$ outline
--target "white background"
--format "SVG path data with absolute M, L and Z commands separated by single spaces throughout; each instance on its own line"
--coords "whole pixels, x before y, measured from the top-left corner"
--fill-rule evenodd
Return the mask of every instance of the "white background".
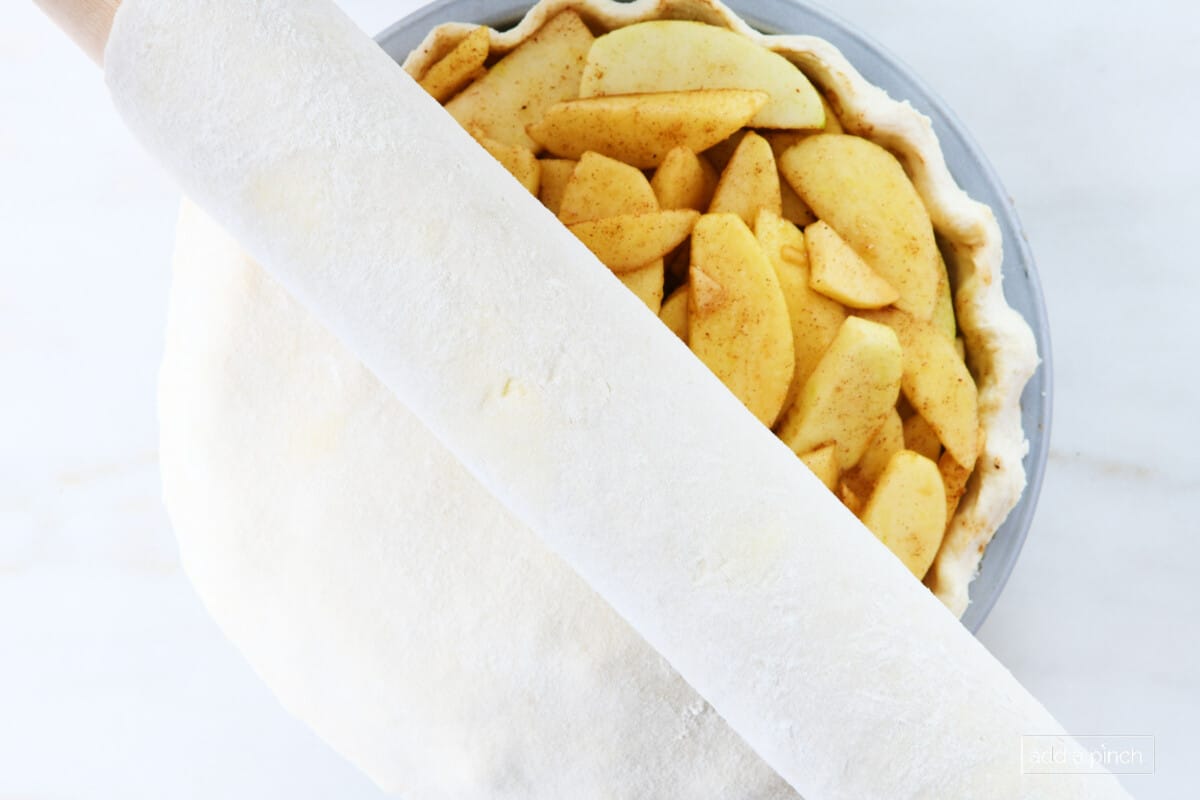
M 380 796 L 371 783 L 283 710 L 209 620 L 182 573 L 158 491 L 154 381 L 161 351 L 176 189 L 125 133 L 107 101 L 99 72 L 27 2 L 8 3 L 0 30 L 0 798 L 367 798 Z M 980 637 L 1075 734 L 1155 734 L 1158 774 L 1125 779 L 1141 799 L 1195 796 L 1194 764 L 1200 755 L 1200 536 L 1194 518 L 1200 493 L 1200 381 L 1195 370 L 1200 265 L 1195 255 L 1200 213 L 1200 159 L 1196 152 L 1199 12 L 1193 4 L 1165 2 L 1075 4 L 846 0 L 834 9 L 908 63 L 954 108 L 994 163 L 1021 211 L 1048 296 L 1056 359 L 1057 404 L 1051 463 L 1035 525 L 1010 583 Z M 372 34 L 419 5 L 413 0 L 344 0 L 344 7 Z

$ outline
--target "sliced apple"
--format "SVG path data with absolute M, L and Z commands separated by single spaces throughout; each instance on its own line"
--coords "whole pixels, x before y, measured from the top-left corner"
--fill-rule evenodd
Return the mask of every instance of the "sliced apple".
M 845 481 L 841 481 L 838 490 L 838 496 L 842 503 L 856 516 L 860 514 L 863 508 L 864 502 L 859 494 Z
M 799 456 L 808 468 L 832 491 L 837 492 L 839 472 L 835 445 L 829 444 Z
M 778 161 L 783 175 L 813 212 L 832 227 L 870 267 L 900 293 L 896 306 L 925 321 L 931 317 L 937 296 L 940 264 L 930 216 L 898 160 L 884 148 L 854 135 L 820 134 L 807 137 L 785 151 Z
M 741 34 L 699 22 L 674 20 L 644 22 L 618 29 L 599 37 L 589 52 L 580 87 L 581 96 L 614 95 L 647 92 L 721 88 L 766 90 L 771 99 L 748 123 L 754 127 L 822 129 L 825 123 L 825 115 L 820 96 L 802 72 L 784 57 L 768 50 Z
M 836 444 L 840 470 L 847 470 L 861 459 L 875 433 L 894 409 L 900 386 L 903 356 L 896 334 L 887 326 L 850 316 L 844 322 L 791 407 L 787 409 L 778 429 L 778 436 L 798 454 L 832 442 Z
M 821 94 L 821 100 L 823 108 L 825 112 L 825 126 L 823 132 L 834 134 L 843 133 L 844 129 L 835 110 L 825 94 Z
M 699 216 L 698 212 L 689 209 L 652 212 L 647 214 L 626 214 L 573 224 L 569 228 L 603 263 L 615 272 L 626 272 L 643 266 L 666 255 L 686 239 Z
M 842 479 L 859 497 L 869 497 L 880 475 L 893 454 L 904 449 L 902 422 L 897 411 L 893 410 L 871 439 L 862 457 L 853 468 L 843 473 Z
M 643 214 L 658 211 L 658 204 L 649 182 L 641 171 L 614 159 L 595 153 L 585 153 L 579 161 L 563 191 L 558 214 L 560 221 L 566 225 L 625 214 Z
M 645 303 L 648 308 L 656 315 L 660 313 L 664 289 L 664 264 L 661 258 L 640 268 L 616 275 L 626 287 Z
M 526 133 L 526 127 L 542 118 L 548 108 L 559 102 L 577 97 L 579 84 L 588 52 L 595 39 L 577 13 L 568 10 L 558 14 L 533 35 L 491 67 L 484 76 L 471 84 L 447 103 L 445 108 L 464 128 L 481 130 L 487 137 L 507 144 L 524 146 L 537 152 L 540 146 Z
M 662 209 L 690 209 L 702 211 L 707 209 L 711 201 L 718 177 L 712 166 L 688 148 L 678 147 L 670 150 L 651 178 L 651 185 Z
M 944 485 L 946 500 L 946 523 L 950 522 L 965 491 L 972 469 L 963 466 L 957 462 L 949 452 L 945 452 L 938 460 L 938 468 Z
M 549 107 L 541 119 L 526 128 L 530 136 L 556 156 L 578 159 L 586 151 L 596 151 L 640 168 L 657 167 L 671 149 L 681 146 L 699 152 L 722 140 L 744 125 L 768 99 L 766 92 L 735 89 L 712 89 L 692 91 L 594 97 L 561 102 Z
M 743 128 L 736 131 L 731 135 L 707 149 L 702 156 L 719 172 L 723 171 L 743 138 L 749 131 Z
M 775 270 L 787 304 L 793 338 L 795 358 L 794 376 L 783 408 L 789 407 L 817 365 L 826 349 L 836 336 L 846 316 L 844 308 L 836 302 L 812 290 L 809 284 L 809 266 L 806 253 L 803 233 L 793 224 L 768 211 L 760 211 L 755 222 L 755 236 Z
M 979 449 L 978 393 L 974 380 L 955 350 L 954 343 L 937 330 L 931 323 L 895 309 L 860 312 L 862 317 L 886 325 L 894 330 L 903 347 L 904 357 L 903 391 L 912 406 L 929 424 L 947 450 L 959 464 L 973 469 Z
M 942 446 L 937 434 L 925 419 L 919 414 L 915 413 L 903 422 L 903 442 L 904 448 L 918 453 L 936 462 L 940 457 Z
M 770 146 L 764 138 L 753 132 L 748 132 L 742 139 L 722 172 L 709 208 L 709 213 L 735 213 L 749 226 L 753 225 L 759 210 L 767 210 L 777 215 L 782 211 L 779 173 Z
M 480 26 L 472 31 L 449 52 L 435 63 L 420 80 L 420 86 L 438 102 L 443 103 L 471 81 L 480 76 L 489 53 L 489 29 L 485 26 Z
M 689 278 L 692 282 L 689 297 L 689 328 L 694 309 L 700 309 L 706 312 L 718 309 L 727 304 L 732 296 L 725 286 L 715 278 L 700 270 L 693 271 L 689 265 Z
M 563 191 L 558 214 L 560 220 L 568 226 L 625 215 L 653 214 L 658 211 L 658 204 L 649 182 L 642 171 L 614 159 L 592 152 L 582 154 Z M 657 315 L 661 307 L 664 287 L 664 263 L 662 257 L 616 276 Z
M 893 455 L 861 513 L 860 518 L 866 527 L 899 558 L 918 580 L 922 579 L 934 560 L 946 528 L 946 497 L 941 475 L 936 464 L 923 456 L 906 450 L 901 450 Z
M 781 175 L 780 189 L 783 218 L 804 228 L 817 221 L 817 217 Z M 788 148 L 810 135 L 812 132 L 794 131 L 767 131 L 762 134 L 770 145 L 777 164 L 780 157 Z M 827 123 L 837 125 L 836 118 L 827 113 L 826 119 Z
M 664 324 L 686 344 L 689 338 L 688 306 L 689 300 L 688 296 L 689 290 L 688 284 L 685 283 L 674 290 L 671 294 L 662 304 L 659 315 Z
M 539 193 L 541 165 L 532 151 L 520 145 L 510 145 L 487 137 L 476 131 L 472 131 L 478 143 L 499 162 L 528 190 L 535 196 Z
M 815 214 L 808 207 L 795 191 L 787 182 L 783 181 L 780 185 L 781 195 L 781 216 L 788 221 L 798 226 L 805 227 L 817 221 Z
M 906 448 L 903 433 L 903 423 L 894 408 L 885 417 L 883 422 L 873 436 L 865 452 L 852 471 L 857 473 L 867 485 L 872 486 L 876 483 L 894 454 Z
M 686 281 L 690 264 L 690 244 L 686 242 L 674 251 L 674 253 L 667 257 L 666 262 L 666 266 L 667 274 L 671 276 L 675 281 Z
M 932 313 L 931 320 L 935 326 L 944 336 L 953 341 L 957 335 L 957 326 L 948 272 L 943 258 L 939 255 L 939 278 L 934 309 Z
M 778 416 L 792 378 L 794 357 L 787 306 L 775 272 L 746 224 L 734 214 L 706 214 L 696 223 L 691 240 L 690 292 L 688 311 L 690 348 L 704 362 L 759 420 L 770 427 Z
M 577 162 L 573 160 L 547 158 L 539 160 L 541 165 L 541 179 L 538 196 L 540 201 L 554 214 L 558 214 L 566 187 L 575 169 Z
M 778 160 L 786 150 L 802 141 L 812 135 L 812 131 L 767 131 L 762 134 L 770 145 L 776 159 Z
M 818 221 L 805 228 L 805 240 L 811 270 L 810 283 L 813 289 L 851 308 L 862 309 L 880 308 L 894 303 L 899 297 L 897 290 L 880 276 L 824 221 Z

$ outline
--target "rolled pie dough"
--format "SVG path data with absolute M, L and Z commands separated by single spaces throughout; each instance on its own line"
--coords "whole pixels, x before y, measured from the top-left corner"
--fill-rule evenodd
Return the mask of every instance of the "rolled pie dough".
M 140 138 L 271 273 L 258 269 L 217 226 L 190 210 L 183 215 L 162 392 L 164 486 L 187 569 L 216 618 L 287 705 L 386 787 L 415 797 L 789 797 L 784 781 L 814 798 L 1124 797 L 1111 777 L 1020 775 L 1019 733 L 1061 733 L 1056 723 L 957 622 L 623 287 L 328 2 L 125 0 L 105 58 L 115 103 Z M 629 20 L 664 9 L 639 3 L 602 7 L 604 15 Z M 941 186 L 949 215 L 969 201 Z M 659 398 L 687 395 L 693 402 L 675 407 Z

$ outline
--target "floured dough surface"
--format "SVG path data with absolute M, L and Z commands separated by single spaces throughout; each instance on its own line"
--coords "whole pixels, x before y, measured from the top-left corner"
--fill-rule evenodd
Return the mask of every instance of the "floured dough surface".
M 619 616 L 476 481 L 364 367 L 203 213 L 188 203 L 180 216 L 161 397 L 163 479 L 186 570 L 214 617 L 286 705 L 390 791 L 416 798 L 667 798 L 771 800 L 796 796 Z
M 1059 733 L 1059 726 L 957 622 L 653 316 L 330 5 L 315 0 L 223 2 L 220 12 L 182 0 L 125 0 L 105 60 L 117 107 L 145 143 L 288 289 L 271 296 L 261 275 L 212 230 L 199 236 L 197 265 L 180 271 L 163 382 L 164 482 L 188 568 L 210 608 L 290 708 L 392 789 L 434 797 L 785 797 L 787 793 L 653 653 L 659 651 L 779 775 L 812 798 L 1123 797 L 1112 779 L 1018 774 L 1019 733 Z M 347 345 L 446 448 L 439 452 L 397 405 L 322 329 Z M 625 629 L 586 587 L 552 575 L 567 568 L 542 548 L 557 551 L 654 649 Z M 686 387 L 691 405 L 656 404 L 664 386 Z M 496 518 L 476 515 L 472 490 L 497 498 Z M 654 442 L 662 438 L 693 454 L 687 470 Z M 228 79 L 267 71 L 287 86 Z M 437 186 L 447 192 L 397 193 L 397 186 Z M 320 323 L 285 305 L 289 293 Z M 646 503 L 645 485 L 672 486 Z M 283 303 L 275 323 L 259 304 Z

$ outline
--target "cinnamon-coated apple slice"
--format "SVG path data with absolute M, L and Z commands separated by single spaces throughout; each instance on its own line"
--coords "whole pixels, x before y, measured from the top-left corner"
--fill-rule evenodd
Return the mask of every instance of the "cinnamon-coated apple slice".
M 657 20 L 620 28 L 598 38 L 589 51 L 580 86 L 581 97 L 636 93 L 721 88 L 757 89 L 769 92 L 770 100 L 746 123 L 753 127 L 822 129 L 825 124 L 825 113 L 820 96 L 806 76 L 787 59 L 760 46 L 746 37 L 725 29 L 695 21 Z
M 587 53 L 595 39 L 577 13 L 567 9 L 555 16 L 536 33 L 494 64 L 483 77 L 473 82 L 446 103 L 445 108 L 465 129 L 479 128 L 488 137 L 508 144 L 524 146 L 537 152 L 539 145 L 525 132 L 527 126 L 541 119 L 546 109 L 558 102 L 576 97 Z
M 674 290 L 671 294 L 662 304 L 659 315 L 664 324 L 686 344 L 689 338 L 688 299 L 689 286 L 685 283 Z
M 899 297 L 898 291 L 875 272 L 825 221 L 819 221 L 805 228 L 805 241 L 811 269 L 810 283 L 813 289 L 851 308 L 862 309 L 882 308 L 895 302 Z
M 690 348 L 765 426 L 773 425 L 782 407 L 794 370 L 794 355 L 787 306 L 775 272 L 748 227 L 734 214 L 706 214 L 696 224 L 692 234 L 688 316 Z
M 643 214 L 625 214 L 572 224 L 569 228 L 603 263 L 615 272 L 627 272 L 665 256 L 686 239 L 699 216 L 698 212 L 687 208 Z
M 930 322 L 916 318 L 896 309 L 860 312 L 862 317 L 887 326 L 894 330 L 903 348 L 904 364 L 902 385 L 905 397 L 936 433 L 945 448 L 959 464 L 969 469 L 974 467 L 979 448 L 978 392 L 973 378 L 955 349 L 954 342 L 948 339 Z
M 931 319 L 938 293 L 941 259 L 929 214 L 899 161 L 888 151 L 867 139 L 843 134 L 810 135 L 788 149 L 778 158 L 782 174 L 817 217 L 827 223 L 885 280 L 901 294 L 896 306 L 923 320 Z
M 947 510 L 945 490 L 938 466 L 928 459 L 911 451 L 901 450 L 892 457 L 861 512 L 860 519 L 908 568 L 916 578 L 922 579 L 934 560 L 945 531 Z
M 875 433 L 894 409 L 899 392 L 904 358 L 896 334 L 887 326 L 850 316 L 845 321 L 791 407 L 786 411 L 778 429 L 778 436 L 798 454 L 830 442 L 836 443 L 839 469 L 848 469 L 861 459 Z
M 541 119 L 526 127 L 529 136 L 556 156 L 576 159 L 587 151 L 599 152 L 639 168 L 657 167 L 673 148 L 682 146 L 697 152 L 712 146 L 743 126 L 768 99 L 766 92 L 738 89 L 708 89 L 694 91 L 620 95 L 586 98 L 556 103 L 547 109 Z
M 567 225 L 626 214 L 650 214 L 660 208 L 649 182 L 641 171 L 617 160 L 592 152 L 582 154 L 564 189 L 559 205 L 558 216 L 563 224 Z
M 691 209 L 703 212 L 709 207 L 718 179 L 716 171 L 707 160 L 685 147 L 676 147 L 669 152 L 655 172 L 650 183 L 662 209 Z
M 755 222 L 755 235 L 775 270 L 785 297 L 792 329 L 795 358 L 795 371 L 784 407 L 788 408 L 836 335 L 846 317 L 846 311 L 840 304 L 812 290 L 809 284 L 809 265 L 805 248 L 804 234 L 792 223 L 768 211 L 760 211 Z
M 779 175 L 771 147 L 763 137 L 751 131 L 742 138 L 721 174 L 709 207 L 710 213 L 735 213 L 749 226 L 753 226 L 759 210 L 766 210 L 778 215 L 783 211 Z

